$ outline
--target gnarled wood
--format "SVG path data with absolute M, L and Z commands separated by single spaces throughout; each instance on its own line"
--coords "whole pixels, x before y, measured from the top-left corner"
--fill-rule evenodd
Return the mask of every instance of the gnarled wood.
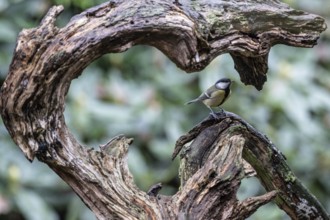
M 208 219 L 241 219 L 249 216 L 261 205 L 268 202 L 276 196 L 275 202 L 294 218 L 299 218 L 301 213 L 290 202 L 308 201 L 302 205 L 312 207 L 311 217 L 319 216 L 326 219 L 326 215 L 322 207 L 306 196 L 300 197 L 293 193 L 288 196 L 294 200 L 286 200 L 282 195 L 286 190 L 285 186 L 263 182 L 269 193 L 259 197 L 251 198 L 241 202 L 237 200 L 236 194 L 241 179 L 245 177 L 247 160 L 263 181 L 261 173 L 277 175 L 276 169 L 272 174 L 258 165 L 270 166 L 283 164 L 283 157 L 274 149 L 269 155 L 269 143 L 263 142 L 257 149 L 251 148 L 251 135 L 260 138 L 256 133 L 246 133 L 242 130 L 235 130 L 228 117 L 222 122 L 206 121 L 216 126 L 217 130 L 200 127 L 202 136 L 186 136 L 182 139 L 195 139 L 195 145 L 200 147 L 213 146 L 200 158 L 198 154 L 184 160 L 181 166 L 187 170 L 181 171 L 182 184 L 178 193 L 171 197 L 162 196 L 155 193 L 148 195 L 135 187 L 126 165 L 127 149 L 131 140 L 122 136 L 117 137 L 104 146 L 101 152 L 83 148 L 70 133 L 66 127 L 63 115 L 64 107 L 64 100 L 72 79 L 76 78 L 89 63 L 106 53 L 122 52 L 137 44 L 146 44 L 158 48 L 165 54 L 180 68 L 188 72 L 202 70 L 217 56 L 224 53 L 230 53 L 243 82 L 261 89 L 266 79 L 268 53 L 272 46 L 279 43 L 302 47 L 312 47 L 325 27 L 324 20 L 318 16 L 295 10 L 276 0 L 258 1 L 253 0 L 231 1 L 175 1 L 145 0 L 127 1 L 110 1 L 90 9 L 72 18 L 64 28 L 57 28 L 54 21 L 64 8 L 59 6 L 52 7 L 38 27 L 24 30 L 20 33 L 8 75 L 1 89 L 0 104 L 2 118 L 12 138 L 31 162 L 36 157 L 50 166 L 61 178 L 67 182 L 99 219 L 185 219 L 189 218 Z M 291 175 L 284 179 L 292 187 L 299 187 L 299 182 Z
M 186 134 L 180 137 L 177 142 L 173 157 L 174 157 L 182 150 L 181 156 L 182 160 L 180 170 L 182 187 L 185 186 L 187 180 L 193 179 L 197 170 L 202 169 L 205 163 L 213 158 L 214 145 L 218 142 L 218 135 L 228 132 L 232 135 L 240 135 L 245 141 L 242 158 L 253 167 L 256 172 L 256 176 L 260 181 L 267 191 L 277 193 L 275 200 L 276 204 L 288 214 L 293 219 L 329 219 L 327 212 L 322 206 L 299 181 L 287 164 L 284 156 L 267 137 L 256 130 L 250 125 L 238 116 L 229 112 L 225 112 L 219 115 L 217 119 L 210 117 L 203 121 Z M 192 145 L 183 146 L 192 140 Z

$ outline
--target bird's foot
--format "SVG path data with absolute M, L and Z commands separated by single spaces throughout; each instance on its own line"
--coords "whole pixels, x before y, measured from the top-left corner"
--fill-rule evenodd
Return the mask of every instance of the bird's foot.
M 212 112 L 210 114 L 214 119 L 218 119 L 220 117 L 216 114 L 218 113 Z
M 219 108 L 220 111 L 216 113 L 221 115 L 226 113 L 224 111 L 222 108 L 221 108 Z
M 211 115 L 214 119 L 219 119 L 223 114 L 224 116 L 225 112 L 222 108 L 218 108 L 221 110 L 219 112 L 215 112 L 213 111 L 210 113 Z

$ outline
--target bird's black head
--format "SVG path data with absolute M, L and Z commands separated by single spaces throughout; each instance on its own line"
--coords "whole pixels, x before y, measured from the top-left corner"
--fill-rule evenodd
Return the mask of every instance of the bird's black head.
M 219 80 L 215 83 L 215 86 L 217 89 L 224 90 L 229 88 L 231 84 L 232 81 L 230 79 L 226 78 L 223 78 Z

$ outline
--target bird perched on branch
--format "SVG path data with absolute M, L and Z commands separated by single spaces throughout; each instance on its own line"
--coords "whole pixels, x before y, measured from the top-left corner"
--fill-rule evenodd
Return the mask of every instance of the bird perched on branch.
M 221 78 L 223 79 L 218 80 L 214 85 L 209 88 L 197 98 L 186 103 L 187 104 L 189 104 L 197 102 L 203 102 L 203 104 L 211 110 L 211 115 L 216 118 L 217 118 L 217 116 L 213 110 L 212 107 L 218 107 L 224 103 L 228 98 L 231 92 L 230 87 L 232 82 L 230 79 L 226 78 Z

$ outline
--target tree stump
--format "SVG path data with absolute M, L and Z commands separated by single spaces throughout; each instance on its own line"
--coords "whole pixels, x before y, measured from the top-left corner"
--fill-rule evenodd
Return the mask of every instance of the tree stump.
M 72 188 L 99 219 L 243 219 L 249 216 L 260 206 L 272 200 L 293 219 L 329 219 L 328 214 L 315 198 L 304 188 L 288 167 L 283 156 L 267 138 L 237 116 L 226 111 L 216 119 L 206 119 L 177 141 L 174 157 L 182 150 L 180 170 L 181 186 L 178 192 L 172 196 L 157 195 L 161 185 L 155 185 L 147 194 L 136 187 L 127 167 L 127 150 L 132 140 L 123 136 L 115 137 L 98 151 L 82 147 L 67 128 L 63 117 L 65 96 L 73 79 L 79 76 L 85 67 L 93 61 L 106 53 L 120 53 L 137 44 L 151 45 L 159 49 L 179 67 L 187 72 L 202 70 L 217 56 L 227 52 L 231 55 L 243 83 L 253 85 L 260 91 L 266 80 L 268 54 L 271 47 L 278 43 L 299 47 L 312 47 L 326 27 L 324 19 L 319 16 L 296 10 L 276 0 L 258 1 L 254 0 L 226 1 L 175 1 L 146 0 L 126 1 L 114 0 L 89 9 L 73 17 L 65 27 L 59 28 L 55 26 L 56 17 L 63 11 L 63 6 L 55 6 L 50 9 L 38 27 L 24 30 L 19 34 L 13 58 L 8 75 L 1 89 L 0 105 L 2 118 L 12 138 L 31 162 L 35 157 L 45 163 L 65 181 L 69 184 Z M 249 175 L 256 175 L 268 192 L 264 195 L 239 201 L 236 196 L 241 180 Z M 192 144 L 188 146 L 184 145 L 193 140 Z

